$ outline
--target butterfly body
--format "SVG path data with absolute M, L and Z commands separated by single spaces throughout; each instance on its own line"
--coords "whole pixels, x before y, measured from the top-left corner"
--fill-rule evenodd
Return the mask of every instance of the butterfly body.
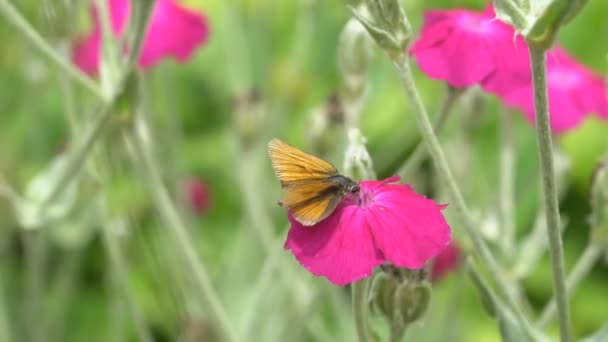
M 359 184 L 347 177 L 340 174 L 332 164 L 302 151 L 288 144 L 277 139 L 273 139 L 269 144 L 268 150 L 276 176 L 280 181 L 284 192 L 279 204 L 289 209 L 295 219 L 303 225 L 308 226 L 316 224 L 331 214 L 347 194 L 359 192 Z

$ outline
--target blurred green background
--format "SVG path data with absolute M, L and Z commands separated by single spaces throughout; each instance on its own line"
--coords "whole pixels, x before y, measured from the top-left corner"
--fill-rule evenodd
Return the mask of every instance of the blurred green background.
M 191 236 L 235 331 L 246 341 L 355 341 L 349 293 L 307 273 L 282 246 L 288 225 L 283 209 L 275 206 L 281 190 L 271 171 L 264 147 L 275 136 L 311 152 L 315 148 L 311 141 L 311 118 L 341 86 L 336 61 L 337 41 L 350 14 L 341 1 L 190 0 L 182 3 L 207 15 L 211 29 L 210 40 L 183 66 L 168 60 L 144 72 L 156 149 L 165 182 L 191 230 Z M 205 303 L 193 293 L 189 269 L 174 256 L 179 247 L 168 236 L 149 192 L 116 133 L 109 131 L 103 140 L 106 180 L 100 183 L 95 175 L 98 161 L 90 161 L 80 185 L 76 203 L 66 216 L 35 230 L 23 230 L 10 200 L 0 198 L 0 329 L 17 341 L 138 341 L 132 310 L 136 307 L 152 340 L 215 341 L 219 333 Z M 0 27 L 0 176 L 19 193 L 24 193 L 33 177 L 44 171 L 73 141 L 66 116 L 65 76 L 1 16 Z M 496 99 L 471 89 L 458 103 L 440 137 L 470 207 L 478 216 L 481 229 L 490 229 L 497 216 L 497 197 L 500 106 Z M 379 176 L 389 176 L 404 161 L 419 139 L 410 107 L 391 65 L 378 49 L 370 69 L 360 126 Z M 608 146 L 608 123 L 590 119 L 580 128 L 555 140 L 569 164 L 561 186 L 563 218 L 567 223 L 564 238 L 567 268 L 571 268 L 589 242 L 589 185 L 593 169 Z M 423 322 L 410 329 L 409 341 L 499 341 L 497 323 L 485 313 L 473 286 L 459 270 L 434 285 L 431 307 Z M 519 113 L 513 113 L 516 154 L 516 218 L 518 237 L 526 237 L 539 213 L 539 181 L 534 131 Z M 561 31 L 559 42 L 580 61 L 601 74 L 606 74 L 607 1 L 591 1 L 577 18 Z M 608 268 L 600 262 L 572 297 L 571 307 L 575 333 L 580 337 L 590 334 L 606 323 Z M 545 252 L 534 272 L 522 282 L 531 315 L 539 313 L 551 296 L 550 260 Z M 128 271 L 117 272 L 112 265 L 102 231 L 108 226 L 93 213 L 100 194 L 114 216 L 124 218 L 125 225 L 116 238 Z M 45 13 L 45 6 L 53 6 L 53 1 L 13 1 L 27 18 L 57 50 L 70 39 L 57 36 Z M 464 7 L 482 10 L 484 1 L 402 1 L 415 28 L 419 28 L 426 9 Z M 418 191 L 447 201 L 428 160 L 408 182 Z M 210 206 L 203 214 L 191 210 L 184 183 L 196 178 L 209 186 Z M 444 85 L 426 78 L 414 68 L 419 88 L 430 114 L 438 110 Z M 326 144 L 331 147 L 325 156 L 341 169 L 345 132 L 337 126 Z M 84 117 L 96 102 L 85 90 L 72 83 L 76 115 Z M 76 1 L 78 17 L 74 20 L 70 40 L 85 32 L 90 25 L 86 1 Z M 446 211 L 457 241 L 468 246 L 450 208 Z M 382 331 L 385 325 L 377 318 L 373 327 Z M 116 116 L 129 116 L 128 104 Z M 504 260 L 506 271 L 515 260 Z M 243 119 L 253 131 L 243 130 Z M 555 336 L 555 324 L 548 330 Z

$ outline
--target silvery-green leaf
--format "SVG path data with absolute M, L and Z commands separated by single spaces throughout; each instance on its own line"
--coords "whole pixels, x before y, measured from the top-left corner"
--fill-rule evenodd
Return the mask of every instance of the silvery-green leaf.
M 46 169 L 42 171 L 31 180 L 26 187 L 22 202 L 17 206 L 18 218 L 22 226 L 27 229 L 34 229 L 51 220 L 59 219 L 65 216 L 71 209 L 76 201 L 78 180 L 72 179 L 61 192 L 59 196 L 47 205 L 44 209 L 42 208 L 50 195 L 53 188 L 62 176 L 67 164 L 67 159 L 65 155 L 58 155 L 50 164 Z
M 98 214 L 100 208 L 96 204 L 102 199 L 100 194 L 98 198 L 94 198 L 90 200 L 84 201 L 82 206 L 77 206 L 77 210 L 75 210 L 63 220 L 53 225 L 48 232 L 51 240 L 64 249 L 78 249 L 84 247 L 92 239 L 100 221 Z

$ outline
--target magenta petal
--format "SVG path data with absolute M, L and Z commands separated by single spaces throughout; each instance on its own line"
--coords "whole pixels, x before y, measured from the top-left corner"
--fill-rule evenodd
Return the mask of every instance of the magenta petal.
M 389 183 L 399 180 L 397 176 L 383 181 L 364 181 L 360 183 L 360 192 L 346 198 L 328 218 L 311 227 L 305 227 L 300 224 L 290 215 L 291 226 L 285 246 L 307 270 L 316 275 L 323 276 L 338 285 L 344 285 L 371 275 L 375 267 L 386 261 L 400 267 L 415 268 L 422 268 L 426 261 L 440 253 L 450 243 L 450 229 L 441 213 L 442 206 L 438 205 L 433 201 L 417 194 L 407 185 Z
M 205 17 L 195 12 L 181 7 L 176 0 L 157 0 L 155 6 L 145 39 L 139 63 L 143 69 L 152 65 L 166 57 L 171 56 L 180 62 L 188 60 L 196 49 L 208 39 L 209 29 L 207 21 Z M 97 74 L 100 58 L 101 30 L 97 11 L 93 7 L 92 12 L 94 26 L 92 32 L 83 39 L 76 43 L 72 53 L 74 63 L 85 72 L 91 74 Z M 114 34 L 118 37 L 122 36 L 124 30 L 127 26 L 130 15 L 130 0 L 109 0 L 111 23 Z
M 547 55 L 547 79 L 551 128 L 556 133 L 562 133 L 578 127 L 590 113 L 597 113 L 601 116 L 608 112 L 608 105 L 605 93 L 605 85 L 602 79 L 590 71 L 571 57 L 562 49 L 557 47 Z M 520 109 L 531 123 L 535 122 L 533 95 L 532 85 L 530 83 L 521 87 L 515 87 L 509 91 L 500 92 L 496 93 L 508 106 Z
M 453 243 L 452 243 L 444 249 L 435 259 L 431 271 L 431 278 L 433 281 L 437 281 L 444 277 L 447 273 L 454 270 L 458 268 L 461 260 L 461 252 L 459 248 Z
M 432 11 L 426 13 L 421 35 L 410 50 L 421 70 L 432 78 L 443 80 L 454 87 L 465 87 L 480 83 L 494 74 L 499 66 L 496 56 L 506 53 L 504 47 L 513 44 L 513 29 L 496 19 L 493 10 L 490 5 L 483 13 L 466 10 Z
M 289 232 L 285 246 L 307 270 L 316 275 L 325 277 L 334 284 L 342 286 L 371 275 L 374 268 L 382 263 L 384 259 L 380 252 L 374 247 L 370 230 L 361 212 L 353 206 L 343 206 L 326 219 L 312 227 L 304 227 L 290 216 L 292 226 Z
M 377 194 L 374 203 L 368 209 L 368 215 L 369 225 L 374 227 L 373 232 L 376 245 L 390 262 L 397 266 L 413 269 L 422 268 L 429 259 L 439 254 L 451 241 L 451 231 L 441 212 L 442 206 L 438 205 L 433 201 L 417 194 L 409 186 L 394 184 L 382 187 L 382 192 Z
M 75 65 L 84 72 L 90 75 L 96 75 L 97 73 L 100 61 L 100 52 L 101 34 L 98 30 L 93 32 L 89 36 L 82 38 L 76 42 L 72 51 L 72 59 Z
M 149 66 L 166 56 L 171 55 L 181 62 L 186 61 L 196 49 L 196 48 L 207 40 L 209 33 L 207 21 L 205 17 L 193 11 L 178 6 L 174 0 L 158 0 L 153 15 L 153 19 L 148 31 L 140 60 L 140 64 L 145 67 Z

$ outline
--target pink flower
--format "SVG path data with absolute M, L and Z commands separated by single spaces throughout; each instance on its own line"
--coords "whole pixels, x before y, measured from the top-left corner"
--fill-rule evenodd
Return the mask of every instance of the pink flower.
M 601 76 L 595 74 L 570 56 L 562 48 L 556 48 L 547 54 L 547 78 L 551 127 L 556 134 L 575 128 L 582 123 L 589 113 L 595 113 L 602 117 L 608 117 L 608 102 L 606 96 L 606 85 Z M 535 123 L 535 116 L 532 84 L 530 82 L 522 87 L 516 87 L 510 91 L 498 95 L 508 106 L 520 109 L 531 123 Z
M 371 275 L 375 267 L 387 261 L 398 267 L 414 269 L 422 268 L 429 259 L 439 254 L 451 242 L 450 229 L 441 211 L 446 205 L 438 205 L 433 201 L 415 193 L 409 185 L 393 184 L 399 180 L 398 175 L 382 181 L 361 181 L 359 193 L 347 196 L 331 215 L 314 226 L 308 227 L 303 226 L 290 215 L 291 226 L 285 246 L 307 270 L 316 275 L 323 276 L 336 285 L 344 285 Z
M 488 6 L 484 12 L 477 12 L 463 9 L 430 11 L 425 13 L 425 19 L 420 38 L 413 44 L 410 51 L 422 71 L 432 78 L 442 80 L 455 87 L 465 87 L 481 83 L 487 80 L 500 69 L 507 71 L 503 74 L 510 77 L 509 85 L 529 81 L 529 67 L 524 69 L 521 75 L 519 66 L 513 67 L 510 58 L 515 54 L 527 53 L 522 39 L 516 40 L 514 30 L 509 26 L 496 19 L 492 6 Z M 502 88 L 503 84 L 491 83 L 490 87 Z
M 206 18 L 201 14 L 179 6 L 175 0 L 157 0 L 148 29 L 139 63 L 142 68 L 147 68 L 167 56 L 172 56 L 180 62 L 185 62 L 192 55 L 196 48 L 207 40 L 209 33 L 209 29 Z M 75 64 L 85 72 L 89 74 L 97 74 L 100 62 L 101 40 L 102 36 L 99 15 L 94 7 L 92 13 L 94 26 L 91 33 L 77 42 L 74 47 L 72 55 Z M 112 27 L 114 34 L 119 38 L 127 27 L 130 10 L 130 0 L 108 0 Z
M 207 184 L 202 181 L 198 179 L 192 179 L 187 182 L 185 187 L 189 202 L 192 209 L 194 213 L 199 214 L 203 214 L 209 209 L 210 205 L 210 190 Z
M 461 252 L 459 248 L 453 243 L 446 247 L 437 257 L 435 257 L 430 276 L 431 280 L 436 281 L 440 280 L 448 273 L 458 268 L 460 264 L 461 260 Z

